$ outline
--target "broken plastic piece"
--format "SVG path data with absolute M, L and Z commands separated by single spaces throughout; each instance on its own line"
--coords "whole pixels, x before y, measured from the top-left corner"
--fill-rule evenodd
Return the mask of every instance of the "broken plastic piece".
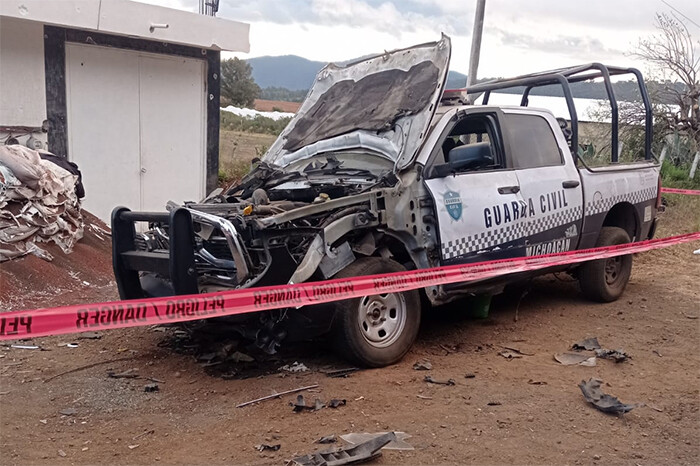
M 596 336 L 591 338 L 587 338 L 583 340 L 572 345 L 572 349 L 577 350 L 595 350 L 601 348 Z
M 382 450 L 390 450 L 407 451 L 414 450 L 413 446 L 405 441 L 413 436 L 404 432 L 398 431 L 399 432 L 394 432 L 396 439 L 387 444 Z M 388 432 L 368 433 L 351 433 L 342 435 L 339 437 L 349 444 L 359 444 L 386 434 Z
M 330 408 L 337 408 L 340 406 L 345 406 L 346 404 L 346 400 L 344 399 L 331 399 L 328 404 L 327 406 Z
M 309 369 L 305 364 L 301 363 L 295 361 L 293 364 L 288 364 L 283 366 L 279 368 L 279 370 L 294 373 L 302 372 L 306 372 L 310 370 Z
M 264 451 L 277 451 L 281 448 L 281 444 L 270 445 L 266 444 L 260 444 L 255 446 L 255 449 L 261 452 Z
M 592 378 L 587 381 L 583 381 L 578 385 L 581 390 L 583 395 L 587 402 L 591 403 L 595 408 L 603 412 L 607 413 L 622 414 L 630 411 L 636 407 L 640 406 L 640 404 L 624 404 L 616 397 L 604 393 L 601 389 L 601 380 Z
M 396 438 L 394 432 L 389 432 L 357 445 L 329 452 L 318 452 L 294 458 L 294 463 L 304 466 L 338 466 L 348 464 L 355 464 L 368 461 L 381 455 L 381 449 Z
M 566 352 L 568 353 L 555 354 L 554 357 L 555 360 L 563 365 L 576 365 L 595 366 L 595 357 L 592 357 L 586 354 L 578 353 L 570 353 Z

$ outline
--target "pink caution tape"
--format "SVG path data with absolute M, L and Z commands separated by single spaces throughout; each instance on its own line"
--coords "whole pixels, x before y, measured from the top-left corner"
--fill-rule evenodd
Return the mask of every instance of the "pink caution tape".
M 0 340 L 7 340 L 72 333 L 93 330 L 101 330 L 180 322 L 256 312 L 273 309 L 311 305 L 382 293 L 397 292 L 450 283 L 477 281 L 514 273 L 529 271 L 663 248 L 700 239 L 700 232 L 690 234 L 606 247 L 529 257 L 523 257 L 461 265 L 448 266 L 386 274 L 286 285 L 234 290 L 214 293 L 78 305 L 23 311 L 6 312 L 0 315 Z
M 700 195 L 700 190 L 692 190 L 684 189 L 668 188 L 662 187 L 661 190 L 662 193 L 682 194 L 689 195 Z

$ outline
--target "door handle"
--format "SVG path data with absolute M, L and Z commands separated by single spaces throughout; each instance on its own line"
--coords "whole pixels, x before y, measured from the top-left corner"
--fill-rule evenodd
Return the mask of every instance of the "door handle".
M 577 180 L 568 180 L 562 182 L 562 187 L 566 189 L 575 188 L 579 186 L 580 184 L 581 183 Z
M 515 194 L 519 192 L 521 188 L 517 185 L 513 186 L 499 187 L 498 190 L 499 194 Z

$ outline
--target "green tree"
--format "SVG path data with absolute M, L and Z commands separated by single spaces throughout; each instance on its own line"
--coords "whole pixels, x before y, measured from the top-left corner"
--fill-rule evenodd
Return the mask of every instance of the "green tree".
M 254 100 L 260 95 L 260 88 L 255 82 L 252 77 L 252 67 L 246 62 L 237 58 L 234 58 L 221 61 L 221 93 L 222 103 L 235 106 L 253 108 Z

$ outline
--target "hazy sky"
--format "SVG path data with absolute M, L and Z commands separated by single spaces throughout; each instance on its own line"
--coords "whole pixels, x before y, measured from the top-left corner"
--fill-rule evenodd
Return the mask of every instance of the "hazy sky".
M 270 55 L 293 54 L 320 61 L 338 61 L 439 39 L 441 31 L 449 34 L 453 42 L 452 69 L 466 73 L 476 0 L 220 0 L 219 17 L 246 22 L 251 25 L 249 54 L 236 54 L 242 58 Z M 485 23 L 479 72 L 479 77 L 506 76 L 594 61 L 618 65 L 632 65 L 644 69 L 645 65 L 628 56 L 640 37 L 653 35 L 655 13 L 673 11 L 661 0 L 487 0 Z M 700 24 L 700 0 L 665 0 L 695 23 Z M 139 0 L 145 2 L 198 12 L 198 0 Z M 700 27 L 679 15 L 695 38 L 700 39 Z

